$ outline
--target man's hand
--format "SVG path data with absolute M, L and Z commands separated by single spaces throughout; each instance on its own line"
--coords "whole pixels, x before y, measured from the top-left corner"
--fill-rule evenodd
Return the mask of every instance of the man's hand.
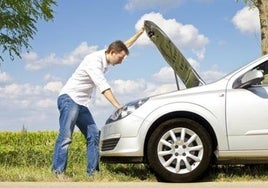
M 141 36 L 145 29 L 143 26 L 141 29 L 126 41 L 124 42 L 127 47 L 130 48 L 139 37 Z

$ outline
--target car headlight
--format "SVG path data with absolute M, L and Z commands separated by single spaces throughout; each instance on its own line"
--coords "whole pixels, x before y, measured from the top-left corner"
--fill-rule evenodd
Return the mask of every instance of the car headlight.
M 125 117 L 129 115 L 137 109 L 146 102 L 149 98 L 148 96 L 147 98 L 145 98 L 134 101 L 131 102 L 126 104 L 121 108 L 117 110 L 110 116 L 106 122 L 106 124 L 113 123 L 111 122 L 117 121 L 124 118 Z

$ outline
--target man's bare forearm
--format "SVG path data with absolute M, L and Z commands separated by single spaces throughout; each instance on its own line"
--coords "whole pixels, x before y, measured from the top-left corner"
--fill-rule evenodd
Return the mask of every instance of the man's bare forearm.
M 110 103 L 118 109 L 122 107 L 121 106 L 120 104 L 116 99 L 111 89 L 108 89 L 102 92 L 102 93 Z

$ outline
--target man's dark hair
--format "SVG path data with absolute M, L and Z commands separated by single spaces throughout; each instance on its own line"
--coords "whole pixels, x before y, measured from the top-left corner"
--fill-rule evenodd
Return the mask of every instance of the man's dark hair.
M 117 52 L 125 51 L 128 56 L 129 52 L 129 51 L 126 45 L 121 40 L 117 40 L 113 42 L 109 45 L 107 51 L 106 49 L 106 53 L 108 53 L 112 50 L 116 51 Z

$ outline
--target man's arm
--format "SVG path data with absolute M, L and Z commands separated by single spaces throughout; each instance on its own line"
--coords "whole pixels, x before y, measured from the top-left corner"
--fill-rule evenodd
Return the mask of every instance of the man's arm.
M 145 30 L 143 26 L 141 29 L 126 41 L 124 42 L 125 44 L 128 48 L 132 46 L 134 43 L 144 31 Z
M 118 109 L 122 107 L 116 99 L 114 95 L 113 94 L 111 89 L 108 89 L 102 92 L 102 93 L 110 103 L 116 107 Z

